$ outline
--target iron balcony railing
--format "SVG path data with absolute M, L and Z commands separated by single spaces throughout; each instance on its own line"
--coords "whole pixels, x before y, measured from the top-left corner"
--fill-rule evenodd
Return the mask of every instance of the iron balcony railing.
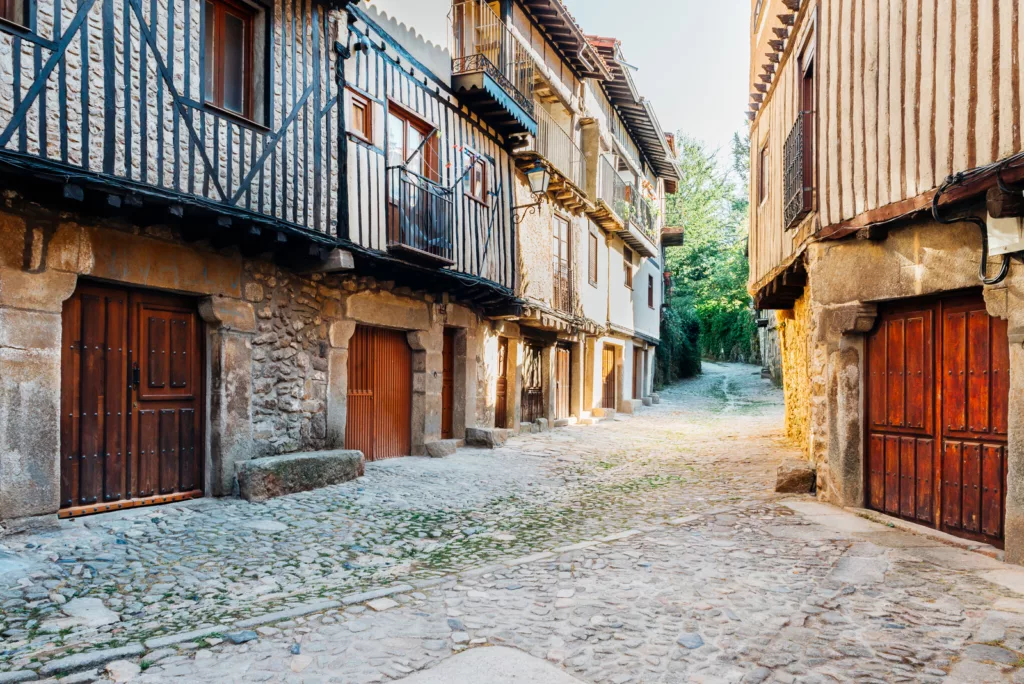
M 802 112 L 798 116 L 785 142 L 784 153 L 784 184 L 783 207 L 784 225 L 787 230 L 796 226 L 811 210 L 813 189 L 807 183 L 811 177 L 807 152 L 805 146 L 809 133 L 808 129 L 812 121 L 810 112 Z
M 538 125 L 537 133 L 534 137 L 528 149 L 543 157 L 563 176 L 580 188 L 584 188 L 586 175 L 586 163 L 582 151 L 570 134 L 561 126 L 542 108 L 537 108 L 535 118 Z
M 628 185 L 617 171 L 614 165 L 610 162 L 608 157 L 603 157 L 601 164 L 601 184 L 599 198 L 618 215 L 621 220 L 625 221 L 629 214 L 625 211 Z
M 624 222 L 629 222 L 639 230 L 655 244 L 659 243 L 659 232 L 656 218 L 657 212 L 653 206 L 653 202 L 643 197 L 642 192 L 637 190 L 635 185 L 630 183 L 624 183 L 623 195 L 622 199 L 616 198 L 612 207 L 617 216 Z
M 453 75 L 485 72 L 501 86 L 529 116 L 533 117 L 534 63 L 526 49 L 489 5 L 481 0 L 465 0 L 453 4 L 450 20 Z
M 411 249 L 443 261 L 453 262 L 453 198 L 450 190 L 403 167 L 393 167 L 388 170 L 389 176 L 389 198 L 387 210 L 388 239 L 389 247 L 397 246 Z
M 574 286 L 573 271 L 571 266 L 564 263 L 558 264 L 556 263 L 554 267 L 554 288 L 553 305 L 556 310 L 574 316 L 576 307 L 576 294 Z

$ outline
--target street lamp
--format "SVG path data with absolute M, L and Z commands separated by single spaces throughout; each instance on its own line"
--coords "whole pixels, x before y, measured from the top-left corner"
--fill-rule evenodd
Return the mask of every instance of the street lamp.
M 531 204 L 516 206 L 512 207 L 513 211 L 513 222 L 517 224 L 524 220 L 527 215 L 531 213 L 537 213 L 541 204 L 542 198 L 546 195 L 550 182 L 551 174 L 547 167 L 538 160 L 533 166 L 524 172 L 526 176 L 531 192 L 537 200 Z M 518 214 L 519 210 L 524 210 L 522 215 Z

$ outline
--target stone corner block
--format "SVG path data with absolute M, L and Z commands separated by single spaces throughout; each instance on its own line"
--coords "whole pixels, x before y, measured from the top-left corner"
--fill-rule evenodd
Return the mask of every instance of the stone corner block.
M 834 306 L 823 309 L 818 313 L 817 330 L 817 342 L 825 343 L 838 341 L 845 334 L 866 334 L 873 328 L 878 312 L 877 305 L 863 302 L 852 302 L 852 303 Z
M 465 442 L 467 446 L 481 447 L 493 449 L 503 446 L 507 440 L 508 436 L 508 430 L 497 428 L 466 428 Z
M 240 496 L 250 502 L 260 502 L 283 495 L 312 490 L 356 479 L 365 473 L 365 459 L 362 452 L 353 450 L 331 450 L 327 451 L 297 453 L 251 460 L 236 464 L 236 472 Z
M 652 403 L 653 404 L 655 405 L 660 404 L 660 395 L 656 393 L 653 393 L 650 398 Z
M 566 418 L 556 419 L 553 423 L 553 427 L 557 428 L 564 427 L 568 427 L 570 424 L 570 419 Z
M 778 467 L 775 491 L 779 493 L 810 493 L 814 491 L 816 480 L 816 471 L 811 463 L 797 459 L 791 459 L 782 462 Z
M 248 302 L 219 295 L 214 295 L 201 300 L 199 308 L 199 312 L 204 321 L 214 327 L 242 333 L 255 333 L 256 327 L 254 310 L 252 304 Z
M 332 348 L 339 349 L 347 349 L 356 328 L 357 322 L 349 320 L 338 320 L 331 323 L 328 332 L 329 343 Z
M 642 398 L 642 402 L 643 406 L 648 407 L 652 406 L 654 402 L 652 397 L 650 396 Z
M 458 446 L 458 440 L 449 439 L 428 442 L 425 444 L 426 454 L 432 458 L 443 458 L 455 454 Z
M 550 429 L 550 425 L 548 419 L 543 417 L 535 419 L 535 430 L 541 432 L 545 432 Z

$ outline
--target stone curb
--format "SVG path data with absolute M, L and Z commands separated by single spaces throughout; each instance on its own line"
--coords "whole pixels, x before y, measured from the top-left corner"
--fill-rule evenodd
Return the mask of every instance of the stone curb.
M 48 662 L 40 668 L 39 673 L 45 676 L 75 671 L 91 667 L 96 667 L 123 658 L 143 655 L 147 651 L 141 643 L 135 643 L 123 647 L 78 653 Z
M 145 646 L 148 650 L 153 650 L 184 642 L 196 640 L 213 634 L 225 632 L 226 627 L 224 626 L 206 628 L 159 637 L 152 638 L 143 642 Z
M 232 628 L 246 628 L 258 626 L 303 616 L 340 607 L 343 604 L 339 601 L 323 601 L 298 606 L 293 608 L 275 612 L 252 618 L 237 621 L 232 624 Z
M 414 590 L 414 586 L 407 584 L 403 584 L 352 594 L 342 597 L 340 603 L 347 606 L 366 602 L 374 599 L 386 597 L 396 594 L 406 593 Z
M 20 671 L 15 671 L 0 673 L 0 684 L 11 684 L 38 679 L 38 676 L 36 672 L 28 670 L 18 670 Z

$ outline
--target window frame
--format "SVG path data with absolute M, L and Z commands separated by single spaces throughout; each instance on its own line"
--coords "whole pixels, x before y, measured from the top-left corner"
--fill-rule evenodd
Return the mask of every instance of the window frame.
M 348 92 L 350 100 L 349 105 L 349 119 L 348 132 L 357 138 L 373 145 L 374 124 L 373 117 L 373 103 L 370 98 L 348 87 Z M 355 127 L 355 119 L 354 112 L 357 108 L 361 108 L 364 113 L 364 126 L 362 131 Z
M 469 198 L 485 206 L 489 206 L 489 177 L 487 160 L 481 155 L 467 150 L 463 154 L 469 154 L 474 160 L 472 166 L 469 170 L 466 177 L 466 189 L 464 194 Z M 479 187 L 475 187 L 477 181 L 476 175 L 479 170 Z
M 633 289 L 633 250 L 627 246 L 623 246 L 624 283 L 627 288 L 631 290 Z
M 203 6 L 202 67 L 203 86 L 202 99 L 204 105 L 224 114 L 258 125 L 256 121 L 255 84 L 255 48 L 256 26 L 260 13 L 258 9 L 246 3 L 235 0 L 204 0 Z M 229 11 L 242 19 L 244 36 L 243 55 L 242 111 L 238 112 L 225 106 L 224 99 L 224 85 L 226 70 L 223 66 L 224 54 L 221 50 L 223 46 L 224 16 Z M 206 32 L 211 29 L 206 24 L 206 5 L 214 5 L 213 55 L 209 54 Z M 214 82 L 211 96 L 207 96 L 207 62 L 210 58 L 214 60 L 213 65 Z
M 655 307 L 654 284 L 654 275 L 649 273 L 648 280 L 648 307 L 653 310 Z
M 425 179 L 435 183 L 440 183 L 440 153 L 436 135 L 438 128 L 421 117 L 415 112 L 395 101 L 389 99 L 385 117 L 385 142 L 384 147 L 386 164 L 391 168 L 390 151 L 391 139 L 390 130 L 391 116 L 404 122 L 402 148 L 402 162 L 400 166 L 408 162 L 409 156 L 414 150 L 410 149 L 408 145 L 409 139 L 408 133 L 410 128 L 414 129 L 422 136 L 429 139 L 421 153 L 423 160 L 422 168 L 424 173 L 420 174 Z
M 31 32 L 36 29 L 32 24 L 32 18 L 34 3 L 29 2 L 29 0 L 0 0 L 0 28 L 8 28 L 25 32 Z M 19 21 L 18 15 L 19 8 L 22 15 Z
M 591 230 L 588 233 L 588 280 L 590 285 L 594 287 L 598 287 L 599 277 L 599 256 L 598 252 L 600 244 L 599 237 L 595 231 Z
M 766 136 L 765 140 L 759 151 L 758 166 L 758 205 L 761 206 L 767 201 L 769 193 L 770 156 L 769 147 L 770 138 Z

